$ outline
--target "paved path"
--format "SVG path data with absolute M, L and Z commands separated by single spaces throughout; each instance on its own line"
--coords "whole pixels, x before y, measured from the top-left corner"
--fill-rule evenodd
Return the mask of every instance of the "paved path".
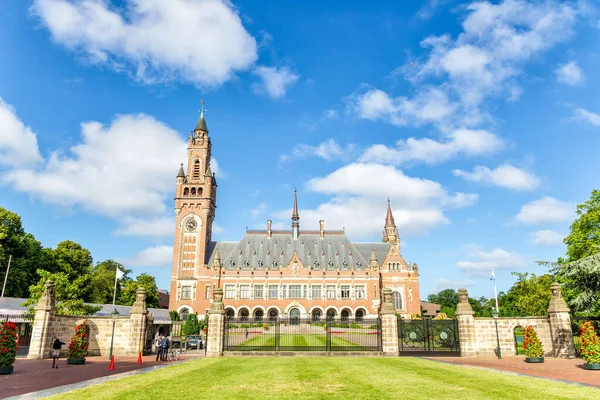
M 37 360 L 17 359 L 14 365 L 14 373 L 7 375 L 0 375 L 0 399 L 4 398 L 81 382 L 89 380 L 128 372 L 150 367 L 172 364 L 168 362 L 155 361 L 156 355 L 144 356 L 142 365 L 137 365 L 137 357 L 115 357 L 115 371 L 109 371 L 109 362 L 106 357 L 87 357 L 85 365 L 68 365 L 65 359 L 60 359 L 59 369 L 52 369 L 52 359 Z M 204 353 L 190 352 L 181 356 L 181 361 L 203 356 Z
M 540 364 L 526 363 L 524 356 L 505 356 L 501 361 L 494 357 L 444 357 L 434 358 L 435 361 L 447 362 L 455 364 L 471 366 L 497 370 L 549 379 L 570 383 L 582 384 L 600 388 L 600 371 L 583 370 L 583 359 L 573 359 L 545 358 L 545 362 Z

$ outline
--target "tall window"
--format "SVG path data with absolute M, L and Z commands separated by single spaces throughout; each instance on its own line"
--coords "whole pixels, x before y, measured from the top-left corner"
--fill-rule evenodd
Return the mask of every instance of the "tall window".
M 315 299 L 320 299 L 322 295 L 321 288 L 321 286 L 319 285 L 313 285 L 312 288 L 312 298 Z
M 362 286 L 356 286 L 355 289 L 355 295 L 356 299 L 364 299 L 365 297 L 365 287 L 361 285 Z
M 272 299 L 277 299 L 279 296 L 278 286 L 276 285 L 269 285 L 269 298 Z
M 194 162 L 193 171 L 193 179 L 199 179 L 200 175 L 200 162 L 201 161 L 197 160 Z
M 341 298 L 344 299 L 349 299 L 350 297 L 350 285 L 341 285 Z
M 211 287 L 210 285 L 206 285 L 206 288 L 205 293 L 206 293 L 205 297 L 206 299 L 210 299 L 211 297 Z
M 255 285 L 254 288 L 254 298 L 257 299 L 262 299 L 264 296 L 264 289 L 263 291 L 264 286 L 262 285 Z M 262 314 L 261 315 L 262 317 Z
M 282 298 L 288 298 L 287 295 L 287 285 L 283 285 L 282 288 Z
M 289 288 L 289 298 L 298 299 L 298 298 L 302 298 L 302 286 L 300 285 L 290 285 Z
M 248 299 L 250 294 L 250 292 L 249 285 L 240 285 L 240 298 L 243 299 Z
M 183 308 L 180 312 L 179 314 L 180 316 L 180 320 L 183 321 L 187 320 L 189 314 L 189 310 L 187 308 Z
M 182 286 L 181 289 L 181 299 L 183 300 L 187 300 L 191 299 L 191 286 Z
M 336 297 L 336 289 L 335 285 L 327 285 L 327 298 L 330 299 L 335 299 Z
M 232 299 L 236 298 L 235 297 L 235 285 L 225 285 L 225 298 Z
M 395 307 L 398 310 L 402 310 L 403 308 L 403 303 L 401 293 L 394 291 L 392 296 Z

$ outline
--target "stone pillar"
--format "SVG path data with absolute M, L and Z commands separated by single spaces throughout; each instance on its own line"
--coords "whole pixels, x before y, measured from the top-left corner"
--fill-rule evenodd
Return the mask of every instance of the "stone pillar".
M 146 302 L 146 289 L 140 286 L 136 291 L 136 299 L 132 306 L 130 313 L 127 345 L 126 355 L 136 356 L 143 351 L 146 339 L 147 317 L 148 314 Z M 116 339 L 114 343 L 119 343 Z
M 382 328 L 382 346 L 383 354 L 387 356 L 399 356 L 398 321 L 396 315 L 396 310 L 392 298 L 392 289 L 387 288 L 383 290 L 383 302 L 381 310 Z
M 456 317 L 458 322 L 459 338 L 461 356 L 465 357 L 477 355 L 475 326 L 472 307 L 468 301 L 468 293 L 466 289 L 462 288 L 458 290 L 459 302 L 457 306 Z
M 50 352 L 52 343 L 54 339 L 53 334 L 54 322 L 56 314 L 54 286 L 54 281 L 48 280 L 45 284 L 45 288 L 44 292 L 35 308 L 35 313 L 28 356 L 29 359 L 37 359 L 50 358 Z
M 552 341 L 552 347 L 551 356 L 563 358 L 575 358 L 575 352 L 571 327 L 570 310 L 562 296 L 560 285 L 555 281 L 551 286 L 552 295 L 548 310 L 548 316 L 550 325 L 550 329 Z
M 223 355 L 223 341 L 224 317 L 225 311 L 223 301 L 223 288 L 216 288 L 214 292 L 213 299 L 209 309 L 209 317 L 206 348 L 207 349 L 206 354 L 209 357 L 217 357 Z

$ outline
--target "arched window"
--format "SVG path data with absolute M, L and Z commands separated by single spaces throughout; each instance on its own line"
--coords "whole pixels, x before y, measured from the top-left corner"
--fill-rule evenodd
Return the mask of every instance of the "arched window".
M 362 321 L 364 317 L 364 311 L 361 309 L 357 309 L 355 313 L 355 319 L 358 321 Z
M 254 316 L 255 320 L 260 321 L 263 319 L 264 313 L 262 309 L 256 309 L 254 313 Z
M 402 310 L 403 308 L 403 303 L 401 293 L 394 291 L 392 296 L 395 307 L 398 310 Z
M 189 315 L 189 310 L 187 308 L 183 308 L 180 312 L 179 314 L 180 316 L 180 320 L 182 321 L 186 321 Z
M 227 317 L 228 318 L 233 318 L 235 313 L 234 314 L 234 310 L 230 308 L 228 308 L 228 310 L 227 308 L 225 312 Z
M 184 197 L 185 196 L 188 196 L 189 194 L 189 188 L 185 188 L 183 192 Z
M 191 196 L 195 196 L 196 194 L 196 188 L 191 188 Z
M 200 162 L 201 161 L 197 160 L 194 162 L 193 171 L 193 179 L 199 179 L 200 177 Z
M 350 311 L 346 309 L 345 309 L 341 311 L 341 319 L 344 320 L 348 320 L 348 319 L 350 316 Z
M 276 309 L 270 309 L 268 315 L 270 320 L 276 320 L 278 317 L 278 310 Z
M 336 314 L 336 311 L 334 309 L 331 309 L 327 310 L 327 319 L 331 319 L 335 318 Z
M 247 320 L 249 316 L 249 312 L 247 308 L 246 310 L 245 308 L 241 310 L 240 309 L 239 313 L 242 320 Z
M 321 318 L 322 314 L 320 309 L 314 309 L 312 312 L 312 320 L 315 321 L 319 321 Z
M 202 196 L 203 192 L 203 188 L 198 188 L 198 193 L 197 191 L 198 196 Z

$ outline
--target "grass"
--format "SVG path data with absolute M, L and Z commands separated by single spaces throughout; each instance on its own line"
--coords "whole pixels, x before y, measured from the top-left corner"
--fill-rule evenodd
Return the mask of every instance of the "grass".
M 538 379 L 491 372 L 415 358 L 385 357 L 270 357 L 245 358 L 223 357 L 208 359 L 201 359 L 55 396 L 51 399 L 80 399 L 84 398 L 103 399 L 255 399 L 344 399 L 430 399 L 459 400 L 500 399 L 504 400 L 600 399 L 600 390 Z
M 294 335 L 290 334 L 288 335 L 280 335 L 280 346 L 285 347 L 295 347 L 306 346 L 316 347 L 320 346 L 325 348 L 326 344 L 326 334 L 312 334 Z M 275 347 L 275 336 L 271 335 L 260 335 L 239 344 L 241 351 L 243 348 L 254 347 Z M 331 335 L 331 345 L 335 347 L 351 347 L 356 348 L 357 351 L 363 349 L 360 345 L 337 336 Z M 234 351 L 238 350 L 236 345 L 231 349 Z

